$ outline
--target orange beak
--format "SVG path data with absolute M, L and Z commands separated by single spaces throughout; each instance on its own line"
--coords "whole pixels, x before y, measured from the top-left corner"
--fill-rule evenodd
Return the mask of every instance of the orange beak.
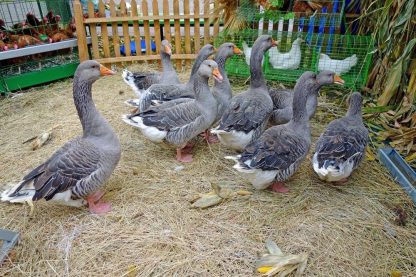
M 115 73 L 115 72 L 102 65 L 100 67 L 100 72 L 102 76 L 107 76 L 114 75 Z
M 217 48 L 214 47 L 214 52 L 217 52 Z
M 221 74 L 218 69 L 219 68 L 214 68 L 212 73 L 215 80 L 220 81 L 218 82 L 222 82 L 223 80 L 223 78 Z
M 272 48 L 274 46 L 278 46 L 279 42 L 272 39 Z
M 168 45 L 167 44 L 164 48 L 165 53 L 169 54 L 170 56 L 172 53 L 172 51 L 170 46 Z
M 335 84 L 344 85 L 345 82 L 340 76 L 336 75 L 334 77 L 334 82 Z
M 238 47 L 234 47 L 234 54 L 241 55 L 242 53 L 242 52 Z

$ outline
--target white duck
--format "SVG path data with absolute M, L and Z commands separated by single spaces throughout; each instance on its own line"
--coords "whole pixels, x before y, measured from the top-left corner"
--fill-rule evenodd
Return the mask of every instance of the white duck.
M 91 212 L 101 214 L 111 210 L 111 204 L 99 202 L 104 193 L 98 190 L 112 174 L 120 158 L 121 150 L 119 140 L 113 129 L 97 110 L 92 99 L 91 90 L 92 84 L 103 75 L 113 75 L 113 72 L 95 61 L 83 61 L 78 67 L 75 73 L 73 87 L 73 97 L 83 129 L 83 135 L 68 142 L 51 156 L 48 160 L 37 167 L 24 177 L 21 182 L 11 189 L 1 194 L 1 201 L 18 202 L 30 202 L 42 199 L 55 201 L 64 205 L 80 207 L 85 203 L 85 198 Z
M 346 73 L 351 70 L 351 68 L 357 65 L 358 59 L 356 54 L 353 55 L 342 60 L 331 59 L 328 55 L 321 53 L 320 56 L 318 64 L 318 70 L 320 71 L 327 70 L 332 71 L 339 75 Z
M 301 44 L 304 40 L 301 38 L 297 38 L 297 39 L 293 41 L 292 46 L 289 52 L 284 53 L 278 52 L 280 51 L 276 48 L 271 48 L 269 52 L 269 61 L 273 68 L 278 69 L 292 69 L 290 70 L 298 69 L 301 61 L 301 50 L 300 46 Z
M 243 42 L 242 44 L 243 48 L 243 52 L 245 56 L 245 60 L 248 66 L 250 66 L 250 59 L 252 51 L 252 47 L 249 47 L 246 42 Z M 262 58 L 261 66 L 262 65 L 264 64 L 264 58 Z
M 319 178 L 326 181 L 341 184 L 347 181 L 347 179 L 358 166 L 365 156 L 365 151 L 368 140 L 368 131 L 363 124 L 361 108 L 362 106 L 362 98 L 360 93 L 356 92 L 351 95 L 349 102 L 349 108 L 347 113 L 344 117 L 332 121 L 327 127 L 318 140 L 312 162 L 314 171 L 318 174 Z

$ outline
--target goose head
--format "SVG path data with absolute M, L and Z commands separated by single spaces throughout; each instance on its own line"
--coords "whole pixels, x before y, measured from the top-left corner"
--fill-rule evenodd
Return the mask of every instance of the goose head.
M 227 58 L 232 57 L 234 54 L 241 55 L 244 53 L 233 43 L 230 43 L 226 42 L 228 43 L 224 43 L 218 48 L 217 55 L 221 55 Z
M 218 64 L 215 61 L 211 60 L 205 60 L 201 65 L 198 71 L 198 74 L 202 77 L 208 78 L 213 77 L 216 81 L 221 82 L 222 82 L 223 78 L 218 68 Z
M 273 40 L 272 36 L 268 35 L 262 35 L 258 37 L 255 42 L 252 48 L 257 48 L 252 50 L 253 51 L 259 51 L 264 52 L 270 49 L 270 48 L 278 45 L 278 42 L 274 40 Z M 254 46 L 258 46 L 256 47 L 254 47 Z
M 161 49 L 160 51 L 164 52 L 166 54 L 171 55 L 172 53 L 172 46 L 168 40 L 162 40 L 161 45 Z
M 321 86 L 326 85 L 334 84 L 343 85 L 345 82 L 342 78 L 331 71 L 324 70 L 319 73 L 316 78 L 317 83 Z
M 209 56 L 213 55 L 216 51 L 216 50 L 213 45 L 209 44 L 207 44 L 203 46 L 200 50 L 198 54 L 201 55 L 202 55 L 208 58 Z
M 347 101 L 349 105 L 347 113 L 347 115 L 352 116 L 357 118 L 361 118 L 362 114 L 361 110 L 362 106 L 363 99 L 360 93 L 358 92 L 354 92 L 349 96 L 348 101 Z
M 89 82 L 87 83 L 92 83 L 99 79 L 102 76 L 106 76 L 113 75 L 116 73 L 111 70 L 97 62 L 93 60 L 88 60 L 83 62 L 78 66 L 78 67 L 75 73 L 75 75 L 79 80 Z

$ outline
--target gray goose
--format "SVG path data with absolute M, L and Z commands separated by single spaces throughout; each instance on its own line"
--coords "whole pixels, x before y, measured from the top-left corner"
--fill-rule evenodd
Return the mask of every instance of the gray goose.
M 201 65 L 196 76 L 195 75 L 193 89 L 196 97 L 191 101 L 186 102 L 163 109 L 159 107 L 149 109 L 143 112 L 132 115 L 124 115 L 123 119 L 126 123 L 139 128 L 145 137 L 154 142 L 161 142 L 164 140 L 170 144 L 175 145 L 177 149 L 177 160 L 183 162 L 192 162 L 192 156 L 184 150 L 190 140 L 211 126 L 216 117 L 217 111 L 217 103 L 210 90 L 208 84 L 208 78 L 212 76 L 217 80 L 221 81 L 222 77 L 218 69 L 218 65 L 212 60 L 206 60 Z
M 305 72 L 298 80 L 294 88 L 293 111 L 293 117 L 289 122 L 283 125 L 274 126 L 265 131 L 258 139 L 247 146 L 241 155 L 226 158 L 236 160 L 234 168 L 245 176 L 252 184 L 257 189 L 265 189 L 274 181 L 272 189 L 277 192 L 286 192 L 289 190 L 284 186 L 283 182 L 293 175 L 308 153 L 311 142 L 310 133 L 309 120 L 306 109 L 307 98 L 322 81 L 316 80 L 316 75 L 312 72 Z M 335 75 L 333 72 L 332 79 L 333 84 Z
M 153 84 L 142 94 L 141 98 L 134 102 L 136 103 L 128 102 L 132 105 L 138 107 L 140 111 L 145 111 L 151 106 L 152 100 L 156 100 L 163 101 L 170 100 L 178 98 L 190 98 L 194 97 L 193 87 L 194 83 L 194 79 L 196 79 L 196 74 L 202 62 L 215 52 L 215 49 L 212 45 L 208 44 L 201 48 L 192 68 L 190 77 L 189 81 L 185 84 Z
M 215 120 L 214 124 L 218 122 L 229 104 L 232 98 L 232 91 L 230 83 L 227 75 L 225 71 L 225 66 L 226 60 L 236 54 L 240 56 L 243 52 L 232 43 L 224 43 L 219 47 L 215 56 L 215 60 L 218 65 L 218 69 L 223 77 L 222 81 L 215 80 L 213 88 L 211 90 L 214 96 L 217 101 L 218 107 L 217 116 Z M 190 101 L 194 98 L 179 98 L 168 101 L 158 101 L 154 100 L 152 103 L 163 108 L 176 105 L 185 102 Z M 216 136 L 210 136 L 207 131 L 204 135 L 208 142 L 217 142 Z
M 317 173 L 320 179 L 338 184 L 343 184 L 351 174 L 359 165 L 365 156 L 365 151 L 368 140 L 368 131 L 364 125 L 362 119 L 362 98 L 359 92 L 355 92 L 350 96 L 349 103 L 349 108 L 345 116 L 339 119 L 334 120 L 330 122 L 325 130 L 321 135 L 317 142 L 315 151 L 312 162 L 314 171 Z
M 293 99 L 293 90 L 283 89 L 277 89 L 269 88 L 269 92 L 271 97 L 273 101 L 273 112 L 270 119 L 271 124 L 274 125 L 284 124 L 290 121 L 293 115 L 292 105 Z M 331 71 L 321 71 L 316 78 L 320 85 L 315 87 L 313 93 L 312 92 L 307 99 L 306 107 L 309 120 L 312 118 L 316 110 L 318 102 L 317 98 L 321 87 L 327 84 L 332 84 L 332 78 L 335 78 L 335 84 L 339 84 L 341 85 L 345 82 L 338 76 L 334 77 L 334 73 Z M 303 74 L 300 78 L 310 78 L 307 74 Z M 312 72 L 308 74 L 314 74 Z
M 163 69 L 162 73 L 156 72 L 137 72 L 133 73 L 124 68 L 122 76 L 125 83 L 128 84 L 137 95 L 140 98 L 141 94 L 153 84 L 179 84 L 180 82 L 176 72 L 173 67 L 171 61 L 172 47 L 168 40 L 163 40 L 161 43 L 160 56 Z
M 83 135 L 68 142 L 51 156 L 48 160 L 34 169 L 22 179 L 23 180 L 11 189 L 2 193 L 1 200 L 12 202 L 29 202 L 43 199 L 56 201 L 65 205 L 79 207 L 85 204 L 85 198 L 91 212 L 99 214 L 110 211 L 112 206 L 108 203 L 102 203 L 100 199 L 104 193 L 99 190 L 111 175 L 119 160 L 121 151 L 119 140 L 113 129 L 97 110 L 93 101 L 91 93 L 92 84 L 102 76 L 115 74 L 114 72 L 94 61 L 89 60 L 81 63 L 75 73 L 73 87 L 73 98 L 83 129 Z
M 271 113 L 273 109 L 273 103 L 268 91 L 261 67 L 261 63 L 265 52 L 270 48 L 277 45 L 270 35 L 263 35 L 258 37 L 253 46 L 252 50 L 252 54 L 250 58 L 250 88 L 245 92 L 234 96 L 222 116 L 220 120 L 219 126 L 211 131 L 213 134 L 217 134 L 221 143 L 228 147 L 238 151 L 243 150 L 246 145 L 258 138 L 265 129 Z

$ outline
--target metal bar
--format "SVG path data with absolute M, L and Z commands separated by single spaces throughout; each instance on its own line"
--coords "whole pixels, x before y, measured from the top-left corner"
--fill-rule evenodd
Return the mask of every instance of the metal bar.
M 389 147 L 379 149 L 379 154 L 380 160 L 392 175 L 395 181 L 397 181 L 411 198 L 416 205 L 416 174 L 413 170 L 394 149 Z
M 0 54 L 0 60 L 4 60 L 14 58 L 30 55 L 42 53 L 74 47 L 78 46 L 77 45 L 77 39 L 70 39 L 60 42 L 59 42 L 48 44 L 37 45 L 18 49 L 13 50 L 3 51 Z M 87 43 L 91 45 L 91 37 L 87 37 Z
M 19 238 L 19 233 L 3 229 L 0 229 L 0 240 L 3 240 L 3 244 L 0 250 L 0 266 L 4 260 L 7 256 L 10 251 L 15 245 L 17 242 Z

